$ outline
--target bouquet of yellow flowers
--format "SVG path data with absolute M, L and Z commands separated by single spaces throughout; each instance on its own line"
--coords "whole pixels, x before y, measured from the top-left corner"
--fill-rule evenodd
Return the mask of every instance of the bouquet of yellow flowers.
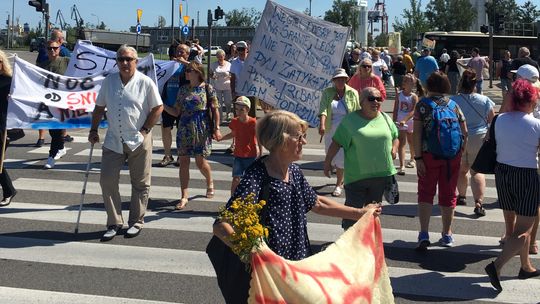
M 251 253 L 254 248 L 258 249 L 260 245 L 268 236 L 268 228 L 264 227 L 260 222 L 259 213 L 267 202 L 261 199 L 258 203 L 254 202 L 256 197 L 254 193 L 250 193 L 245 199 L 239 198 L 235 199 L 232 203 L 229 210 L 222 207 L 220 211 L 219 220 L 229 223 L 234 229 L 234 233 L 228 238 L 232 245 L 232 251 L 239 256 L 240 260 L 249 266 L 250 262 Z

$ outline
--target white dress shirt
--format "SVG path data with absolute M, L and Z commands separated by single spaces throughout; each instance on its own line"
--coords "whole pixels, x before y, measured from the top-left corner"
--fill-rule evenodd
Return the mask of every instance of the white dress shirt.
M 142 144 L 144 137 L 139 131 L 143 126 L 148 116 L 153 108 L 162 104 L 158 89 L 156 85 L 150 78 L 138 71 L 132 77 L 125 86 L 121 80 L 119 72 L 107 76 L 103 83 L 96 100 L 96 105 L 107 107 L 107 116 L 108 128 L 103 146 L 119 154 L 123 154 L 123 144 L 125 143 L 132 151 Z

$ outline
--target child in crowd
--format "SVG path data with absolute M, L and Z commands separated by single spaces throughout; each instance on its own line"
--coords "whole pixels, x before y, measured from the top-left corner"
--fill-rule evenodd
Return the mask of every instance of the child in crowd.
M 417 84 L 417 78 L 411 73 L 404 75 L 402 81 L 401 90 L 400 92 L 396 86 L 396 94 L 393 113 L 393 119 L 397 124 L 399 131 L 399 147 L 398 151 L 400 167 L 397 173 L 399 175 L 405 175 L 404 166 L 406 154 L 405 151 L 405 146 L 408 141 L 411 158 L 405 167 L 410 168 L 415 168 L 413 141 L 413 119 L 415 106 L 418 101 L 418 96 L 413 91 L 414 86 Z
M 231 194 L 233 194 L 244 172 L 254 161 L 259 154 L 256 136 L 256 118 L 248 116 L 251 105 L 250 100 L 244 96 L 239 96 L 234 103 L 234 107 L 237 117 L 232 119 L 229 125 L 231 132 L 223 136 L 220 140 L 225 140 L 234 138 L 235 144 L 233 170 L 232 175 Z

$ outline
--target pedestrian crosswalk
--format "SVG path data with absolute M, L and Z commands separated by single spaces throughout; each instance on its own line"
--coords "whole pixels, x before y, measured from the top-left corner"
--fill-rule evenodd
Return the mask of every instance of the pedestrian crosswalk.
M 210 159 L 216 194 L 212 199 L 205 198 L 206 182 L 193 163 L 190 172 L 190 201 L 185 210 L 175 212 L 174 205 L 180 197 L 178 167 L 152 167 L 152 185 L 144 229 L 137 238 L 123 239 L 124 231 L 110 242 L 100 244 L 99 239 L 104 232 L 106 215 L 103 209 L 99 179 L 100 145 L 95 146 L 78 235 L 73 234 L 90 146 L 86 141 L 85 132 L 81 131 L 68 146 L 68 154 L 58 161 L 53 170 L 42 170 L 49 146 L 38 148 L 32 146 L 36 138 L 25 138 L 9 148 L 6 164 L 18 193 L 11 205 L 0 209 L 0 303 L 222 303 L 214 272 L 204 250 L 212 234 L 212 224 L 219 208 L 230 196 L 232 157 L 223 153 L 230 142 L 216 143 Z M 419 223 L 416 214 L 416 178 L 414 169 L 406 169 L 406 176 L 398 176 L 401 200 L 398 205 L 384 205 L 381 218 L 386 258 L 397 303 L 454 301 L 459 302 L 536 303 L 540 300 L 540 279 L 518 280 L 519 260 L 515 257 L 502 270 L 504 292 L 496 294 L 482 268 L 502 251 L 498 242 L 504 230 L 503 215 L 497 204 L 493 176 L 487 176 L 486 204 L 487 216 L 480 218 L 475 217 L 472 204 L 457 207 L 453 227 L 456 244 L 451 248 L 444 248 L 436 243 L 440 236 L 441 220 L 438 208 L 433 209 L 430 238 L 434 243 L 426 254 L 414 251 Z M 315 139 L 303 149 L 304 157 L 299 163 L 311 185 L 322 195 L 330 195 L 334 180 L 324 177 L 321 169 L 325 151 L 314 129 L 309 129 L 308 139 Z M 315 251 L 323 244 L 337 239 L 342 232 L 339 220 L 310 213 L 308 231 Z M 131 192 L 128 170 L 122 170 L 120 189 L 126 207 Z M 159 134 L 155 134 L 153 159 L 155 164 L 164 157 Z M 540 256 L 532 255 L 533 265 L 540 267 Z M 335 201 L 345 202 L 343 196 Z

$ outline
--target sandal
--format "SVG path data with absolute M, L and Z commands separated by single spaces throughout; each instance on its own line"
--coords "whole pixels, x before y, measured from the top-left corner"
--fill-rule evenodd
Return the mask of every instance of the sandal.
M 415 168 L 415 160 L 410 160 L 406 165 L 405 167 L 408 168 Z
M 481 201 L 480 200 L 476 200 L 475 203 L 474 213 L 479 217 L 485 216 L 486 214 L 485 209 L 484 209 Z
M 181 210 L 185 208 L 188 203 L 188 198 L 181 198 L 178 204 L 175 205 L 175 210 Z
M 207 188 L 206 194 L 206 198 L 213 198 L 214 196 L 214 186 L 213 181 L 211 182 L 210 183 Z
M 457 205 L 463 206 L 467 205 L 466 198 L 467 197 L 458 195 L 457 200 Z
M 342 187 L 340 186 L 336 186 L 333 191 L 332 196 L 336 197 L 340 197 L 342 194 Z
M 397 176 L 398 175 L 402 176 L 405 175 L 405 172 L 403 167 L 400 167 L 397 172 Z
M 538 245 L 536 241 L 534 241 L 534 242 L 530 244 L 529 250 L 529 254 L 534 254 L 534 255 L 538 254 Z

